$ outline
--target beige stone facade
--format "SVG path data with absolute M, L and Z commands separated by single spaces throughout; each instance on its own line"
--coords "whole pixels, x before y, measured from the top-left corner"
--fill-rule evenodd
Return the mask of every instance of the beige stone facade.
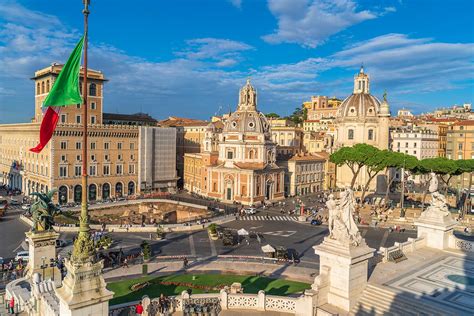
M 314 154 L 299 154 L 294 156 L 290 159 L 285 161 L 279 161 L 278 165 L 286 169 L 285 180 L 285 194 L 289 196 L 296 196 L 305 195 L 322 191 L 324 188 L 325 177 L 326 169 L 325 171 L 326 160 L 321 156 Z
M 447 133 L 447 143 L 446 154 L 448 159 L 460 160 L 461 159 L 474 159 L 474 120 L 463 120 L 449 126 Z M 472 174 L 468 173 L 464 173 L 462 176 L 454 177 L 451 181 L 451 185 L 459 189 L 468 189 L 470 184 L 472 189 Z
M 71 105 L 61 109 L 59 122 L 51 140 L 39 155 L 28 150 L 35 147 L 39 140 L 39 132 L 42 115 L 41 105 L 62 66 L 54 64 L 35 73 L 35 117 L 32 123 L 8 124 L 0 125 L 0 182 L 20 190 L 26 194 L 38 191 L 44 192 L 55 187 L 60 191 L 55 197 L 56 201 L 62 204 L 81 201 L 82 189 L 81 175 L 83 158 L 88 160 L 88 201 L 100 200 L 137 194 L 139 192 L 138 177 L 139 157 L 138 153 L 139 139 L 139 126 L 121 125 L 116 122 L 112 125 L 102 125 L 103 84 L 106 80 L 100 71 L 88 70 L 89 91 L 91 95 L 88 99 L 89 104 L 88 135 L 88 157 L 82 157 L 82 147 L 83 123 L 81 106 Z M 175 169 L 175 164 L 164 167 Z
M 303 103 L 303 107 L 307 109 L 307 120 L 333 119 L 336 117 L 337 111 L 342 101 L 336 98 L 337 97 L 329 98 L 326 96 L 321 96 L 312 96 L 311 100 Z

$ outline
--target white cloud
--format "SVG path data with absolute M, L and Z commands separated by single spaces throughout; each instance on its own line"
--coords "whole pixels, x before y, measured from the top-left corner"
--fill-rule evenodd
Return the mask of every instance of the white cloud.
M 296 43 L 306 47 L 313 48 L 323 43 L 331 36 L 351 26 L 377 17 L 376 13 L 366 10 L 358 11 L 355 3 L 350 0 L 268 0 L 270 12 L 278 19 L 278 29 L 273 33 L 262 37 L 266 42 L 275 44 L 287 42 L 288 43 Z
M 239 10 L 242 6 L 242 0 L 229 0 L 230 3 L 237 8 L 239 8 Z

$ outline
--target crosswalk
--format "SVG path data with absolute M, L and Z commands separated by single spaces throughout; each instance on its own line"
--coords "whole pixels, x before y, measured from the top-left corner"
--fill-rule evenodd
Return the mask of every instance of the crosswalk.
M 253 215 L 249 216 L 245 216 L 238 219 L 240 220 L 249 221 L 298 221 L 298 217 L 296 216 L 283 216 L 285 215 L 279 216 L 264 216 Z

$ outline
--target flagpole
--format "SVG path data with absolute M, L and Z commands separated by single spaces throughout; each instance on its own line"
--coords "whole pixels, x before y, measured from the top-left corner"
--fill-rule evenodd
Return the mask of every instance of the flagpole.
M 90 12 L 87 6 L 90 4 L 90 0 L 83 0 L 84 7 L 83 11 L 84 19 L 84 43 L 83 76 L 83 91 L 82 95 L 83 117 L 82 121 L 83 127 L 82 156 L 82 197 L 80 221 L 79 233 L 73 247 L 72 261 L 77 264 L 94 261 L 95 253 L 94 244 L 90 235 L 90 231 L 87 200 L 88 200 L 87 192 L 88 186 L 87 160 L 88 162 L 88 130 L 87 126 L 88 122 L 88 104 L 87 99 L 88 90 L 87 85 L 88 61 L 87 57 L 88 43 L 88 16 Z
M 89 232 L 89 225 L 87 199 L 88 177 L 87 163 L 88 159 L 88 127 L 87 129 L 88 121 L 88 91 L 87 87 L 88 63 L 88 22 L 89 8 L 88 10 L 89 0 L 83 0 L 84 6 L 83 14 L 84 16 L 84 48 L 83 71 L 83 119 L 82 121 L 83 125 L 82 158 L 82 197 L 81 214 L 82 220 L 80 224 L 80 232 Z

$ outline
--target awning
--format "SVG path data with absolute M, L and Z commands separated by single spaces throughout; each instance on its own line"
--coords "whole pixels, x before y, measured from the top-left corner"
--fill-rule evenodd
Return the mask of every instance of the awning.
M 261 247 L 262 251 L 265 253 L 271 253 L 275 252 L 275 250 L 271 245 L 267 244 L 267 245 Z
M 246 230 L 242 228 L 243 229 L 238 230 L 237 233 L 239 236 L 248 236 L 249 234 L 247 230 L 246 232 Z

